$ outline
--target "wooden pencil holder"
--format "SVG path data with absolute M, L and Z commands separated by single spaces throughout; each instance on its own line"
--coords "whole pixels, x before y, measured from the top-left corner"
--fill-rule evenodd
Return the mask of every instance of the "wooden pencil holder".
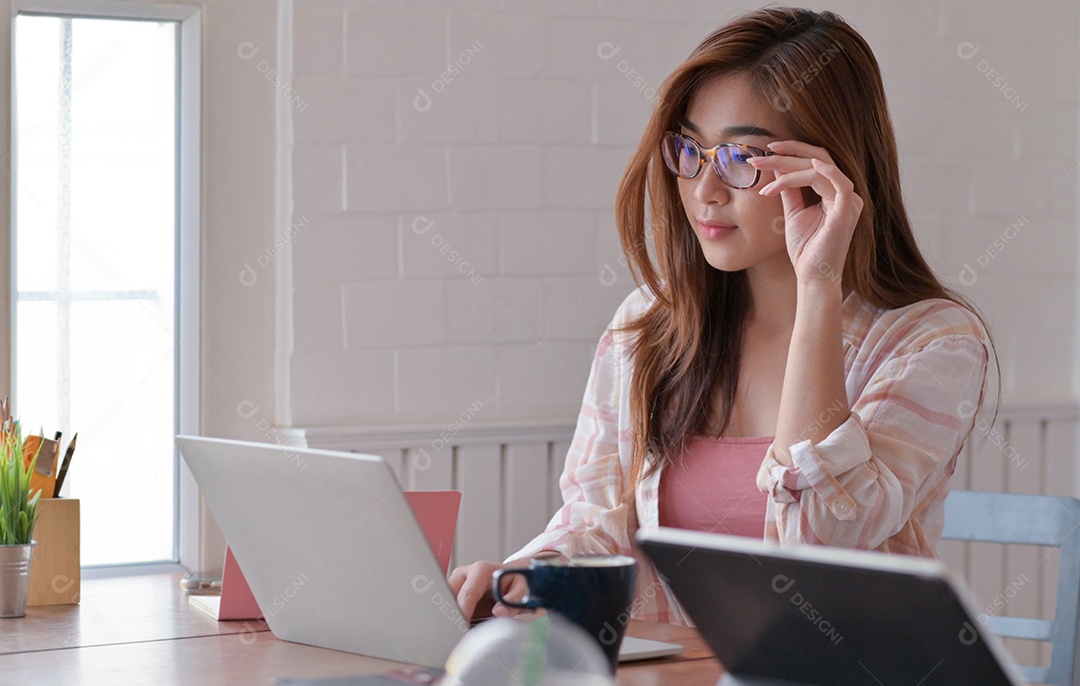
M 80 599 L 80 508 L 78 499 L 64 498 L 39 499 L 39 514 L 32 537 L 37 543 L 34 549 L 29 584 L 28 606 L 78 604 Z

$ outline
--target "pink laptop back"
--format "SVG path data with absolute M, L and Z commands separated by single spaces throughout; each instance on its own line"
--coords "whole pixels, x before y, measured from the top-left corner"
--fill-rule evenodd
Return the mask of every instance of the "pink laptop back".
M 444 574 L 448 574 L 456 528 L 456 524 L 461 498 L 460 491 L 406 491 L 405 495 L 416 518 Z

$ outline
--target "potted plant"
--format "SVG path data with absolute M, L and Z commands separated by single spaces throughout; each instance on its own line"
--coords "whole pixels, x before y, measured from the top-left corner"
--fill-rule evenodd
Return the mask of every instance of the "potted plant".
M 24 453 L 20 427 L 18 421 L 4 421 L 0 432 L 0 617 L 23 617 L 25 613 L 29 584 L 30 566 L 33 546 L 32 533 L 37 517 L 37 506 L 41 489 L 31 493 L 30 480 L 37 461 L 37 452 L 27 461 Z

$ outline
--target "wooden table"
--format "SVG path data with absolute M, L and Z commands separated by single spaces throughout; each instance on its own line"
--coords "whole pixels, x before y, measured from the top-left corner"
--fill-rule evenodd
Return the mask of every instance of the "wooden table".
M 339 677 L 382 672 L 402 667 L 399 663 L 277 640 L 262 621 L 218 622 L 191 607 L 179 586 L 179 575 L 154 575 L 84 581 L 80 606 L 31 607 L 23 619 L 0 619 L 0 683 L 45 685 L 144 684 L 272 684 L 275 677 Z M 628 629 L 630 635 L 678 643 L 686 647 L 680 656 L 623 665 L 618 671 L 617 683 L 629 686 L 650 686 L 675 683 L 687 686 L 714 686 L 721 673 L 720 665 L 694 629 L 633 621 Z

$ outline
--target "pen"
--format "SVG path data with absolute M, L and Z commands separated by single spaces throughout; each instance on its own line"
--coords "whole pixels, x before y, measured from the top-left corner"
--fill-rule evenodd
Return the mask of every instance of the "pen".
M 67 471 L 75 449 L 78 434 L 76 432 L 73 436 L 70 442 L 58 472 L 53 497 L 60 497 L 60 491 L 66 477 Z

